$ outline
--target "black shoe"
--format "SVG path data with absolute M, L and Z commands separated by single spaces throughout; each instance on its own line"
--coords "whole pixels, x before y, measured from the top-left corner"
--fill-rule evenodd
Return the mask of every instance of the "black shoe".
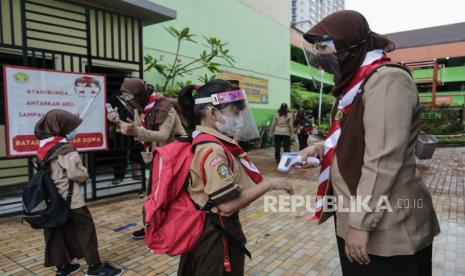
M 80 265 L 78 264 L 67 264 L 61 267 L 62 268 L 57 269 L 56 275 L 59 276 L 65 276 L 74 274 L 80 271 Z
M 122 269 L 118 269 L 114 267 L 109 263 L 108 262 L 104 262 L 99 265 L 95 265 L 95 267 L 89 267 L 88 272 L 87 270 L 86 276 L 119 276 L 123 274 L 123 270 Z
M 112 185 L 117 185 L 121 184 L 124 180 L 124 178 L 116 178 L 112 180 Z
M 141 229 L 136 231 L 131 234 L 131 236 L 133 239 L 140 240 L 145 238 L 145 229 L 143 228 Z

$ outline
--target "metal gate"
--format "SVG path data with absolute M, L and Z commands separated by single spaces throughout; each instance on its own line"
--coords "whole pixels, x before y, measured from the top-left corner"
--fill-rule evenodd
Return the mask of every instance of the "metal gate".
M 25 65 L 29 67 L 55 69 L 64 71 L 102 73 L 107 75 L 107 97 L 111 102 L 125 76 L 142 76 L 143 69 L 142 44 L 142 25 L 140 19 L 114 12 L 66 1 L 18 0 L 0 0 L 0 15 L 9 14 L 10 21 L 8 26 L 0 19 L 0 65 L 7 64 Z M 90 200 L 130 193 L 144 191 L 146 182 L 145 167 L 139 158 L 138 144 L 132 139 L 117 133 L 111 127 L 108 134 L 110 148 L 109 152 L 99 152 L 83 154 L 83 160 L 89 171 L 90 179 L 84 187 L 85 199 Z M 21 205 L 20 196 L 21 188 L 33 174 L 32 159 L 11 159 L 0 156 L 0 183 L 11 183 L 7 185 L 0 185 L 0 215 L 17 211 Z M 0 95 L 0 125 L 5 124 L 3 95 Z M 112 181 L 117 175 L 124 182 L 113 186 Z M 122 118 L 130 116 L 123 109 L 119 108 Z M 19 173 L 6 173 L 19 169 Z M 20 31 L 17 26 L 20 21 Z M 0 90 L 4 93 L 2 84 Z M 115 100 L 112 104 L 119 104 Z

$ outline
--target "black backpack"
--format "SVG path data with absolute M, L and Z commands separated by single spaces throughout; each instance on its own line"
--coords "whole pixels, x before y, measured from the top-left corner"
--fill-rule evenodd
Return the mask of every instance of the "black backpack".
M 58 227 L 67 223 L 71 213 L 70 208 L 71 200 L 73 193 L 74 182 L 70 179 L 66 200 L 60 195 L 55 184 L 51 178 L 50 173 L 51 173 L 50 164 L 51 160 L 49 160 L 42 166 L 38 165 L 37 172 L 28 183 L 24 186 L 22 195 L 23 219 L 27 221 L 34 229 Z M 49 150 L 45 159 L 46 160 L 60 147 L 65 143 L 59 143 Z

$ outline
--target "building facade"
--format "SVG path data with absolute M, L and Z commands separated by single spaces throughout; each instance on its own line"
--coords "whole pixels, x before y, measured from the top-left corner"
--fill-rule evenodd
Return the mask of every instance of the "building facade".
M 434 102 L 434 106 L 443 104 L 452 105 L 465 105 L 465 22 L 458 23 L 400 32 L 387 34 L 385 35 L 396 43 L 396 50 L 388 55 L 395 61 L 408 65 L 415 65 L 413 72 L 413 76 L 416 81 L 420 94 L 420 100 L 426 104 Z M 432 84 L 434 76 L 434 64 L 436 64 L 437 68 L 435 89 L 437 93 L 432 94 L 433 86 Z
M 291 20 L 292 25 L 301 31 L 305 32 L 308 30 L 326 16 L 336 11 L 343 10 L 344 8 L 344 0 L 291 0 L 291 6 L 292 16 Z
M 146 0 L 114 0 L 110 1 L 82 0 L 71 1 L 65 0 L 0 0 L 0 67 L 3 71 L 3 65 L 12 65 L 79 73 L 96 73 L 105 75 L 107 96 L 109 100 L 118 92 L 123 78 L 132 76 L 137 77 L 142 76 L 143 66 L 143 42 L 142 33 L 143 27 L 176 18 L 176 11 Z M 86 200 L 93 200 L 109 196 L 143 190 L 145 186 L 145 175 L 138 179 L 131 177 L 132 165 L 129 160 L 130 149 L 134 144 L 133 140 L 118 134 L 110 127 L 109 132 L 109 150 L 104 152 L 95 152 L 83 154 L 82 159 L 89 169 L 90 179 L 84 187 L 84 196 Z M 34 174 L 33 158 L 8 158 L 6 150 L 6 121 L 3 72 L 0 76 L 0 216 L 21 210 L 21 188 Z M 122 185 L 115 186 L 111 184 L 115 166 L 119 166 L 124 178 Z
M 124 77 L 141 77 L 154 84 L 163 81 L 155 71 L 145 72 L 144 56 L 148 54 L 172 63 L 176 49 L 176 41 L 164 28 L 172 26 L 178 29 L 189 27 L 191 32 L 197 35 L 196 40 L 202 41 L 202 37 L 216 37 L 226 43 L 235 61 L 234 66 L 221 64 L 219 78 L 239 80 L 240 84 L 260 93 L 250 104 L 258 125 L 269 122 L 281 103 L 290 103 L 290 47 L 289 43 L 290 1 L 278 1 L 273 5 L 267 5 L 265 0 L 210 0 L 196 1 L 174 0 L 109 0 L 0 0 L 0 65 L 16 65 L 69 72 L 86 72 L 106 75 L 107 98 L 114 101 Z M 110 125 L 109 130 L 109 151 L 85 153 L 82 157 L 91 177 L 84 187 L 85 200 L 93 200 L 128 193 L 136 193 L 144 190 L 146 183 L 145 173 L 136 178 L 132 172 L 145 169 L 132 157 L 139 154 L 133 140 L 119 134 Z M 3 74 L 0 74 L 0 216 L 21 210 L 21 189 L 34 173 L 33 158 L 8 158 L 6 152 L 6 137 Z M 181 48 L 179 60 L 190 63 L 206 48 L 202 43 L 184 43 Z M 198 78 L 206 73 L 212 75 L 206 70 L 198 70 L 192 75 L 177 80 L 199 83 Z M 123 182 L 112 186 L 116 169 L 124 172 Z M 130 114 L 120 114 L 123 119 Z M 119 105 L 116 99 L 112 105 Z

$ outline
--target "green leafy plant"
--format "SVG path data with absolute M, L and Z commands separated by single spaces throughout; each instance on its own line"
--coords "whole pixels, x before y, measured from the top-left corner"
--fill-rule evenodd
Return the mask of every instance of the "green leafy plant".
M 444 108 L 437 109 L 423 108 L 421 112 L 421 123 L 420 127 L 422 131 L 428 134 L 455 134 L 464 132 L 463 115 L 463 108 L 458 108 L 442 107 Z
M 460 135 L 462 136 L 439 136 L 435 137 L 438 139 L 438 144 L 444 146 L 464 146 L 465 144 L 465 135 Z
M 316 126 L 318 131 L 318 135 L 319 134 L 324 137 L 326 137 L 330 129 L 330 124 L 328 123 L 323 123 L 321 124 L 320 124 Z
M 203 42 L 201 43 L 205 48 L 198 57 L 188 62 L 180 60 L 180 52 L 183 42 L 200 43 L 195 39 L 195 35 L 190 33 L 190 29 L 186 27 L 179 31 L 175 27 L 164 28 L 167 32 L 177 40 L 176 50 L 174 60 L 170 63 L 162 61 L 151 55 L 145 55 L 144 60 L 146 66 L 145 71 L 150 71 L 154 70 L 164 77 L 164 81 L 162 85 L 155 85 L 156 90 L 164 92 L 169 96 L 177 91 L 176 87 L 182 87 L 185 83 L 175 81 L 179 77 L 191 76 L 196 71 L 202 69 L 207 69 L 212 75 L 205 74 L 198 77 L 198 80 L 204 83 L 216 77 L 216 73 L 219 72 L 220 62 L 225 62 L 234 67 L 234 59 L 230 54 L 228 49 L 226 48 L 227 44 L 214 37 L 207 37 L 203 36 Z
M 314 118 L 318 118 L 319 100 L 319 93 L 311 92 L 306 90 L 303 84 L 299 82 L 295 82 L 291 84 L 291 106 L 294 108 L 303 107 L 307 115 L 310 115 Z M 333 96 L 329 95 L 323 94 L 322 101 L 322 122 L 329 122 L 330 113 L 332 108 L 333 100 Z
M 258 126 L 258 130 L 260 135 L 261 144 L 261 148 L 265 148 L 271 146 L 271 140 L 270 133 L 271 121 L 269 120 L 263 123 Z

